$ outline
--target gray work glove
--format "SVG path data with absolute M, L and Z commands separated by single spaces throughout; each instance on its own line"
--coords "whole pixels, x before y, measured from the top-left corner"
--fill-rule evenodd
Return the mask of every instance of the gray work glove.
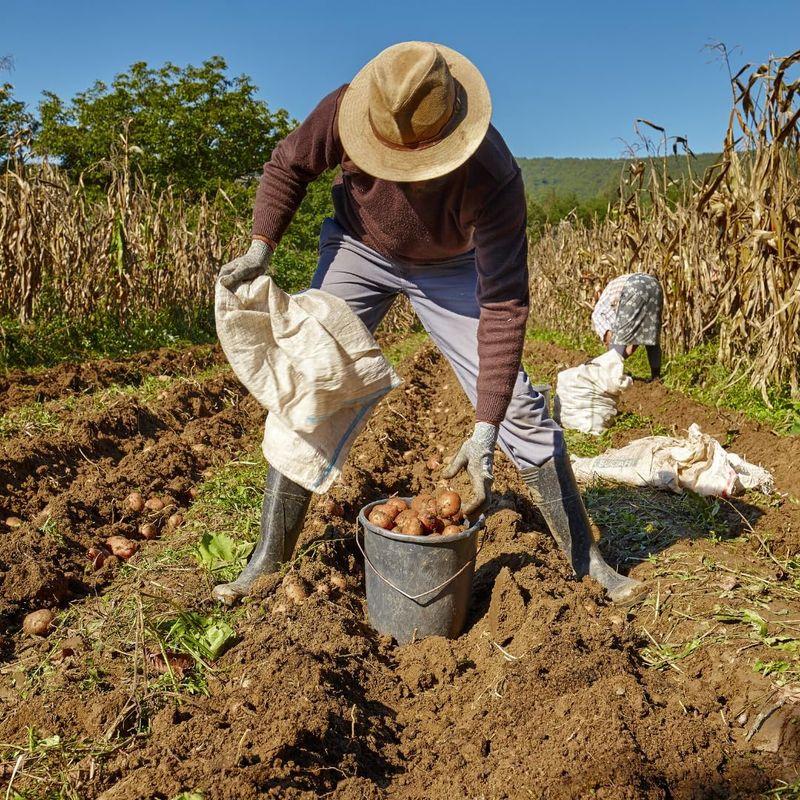
M 224 265 L 219 272 L 218 279 L 225 288 L 234 293 L 241 284 L 254 280 L 257 277 L 267 273 L 272 250 L 268 244 L 254 238 L 247 253 Z
M 493 482 L 493 466 L 494 450 L 498 434 L 498 427 L 488 422 L 477 422 L 471 437 L 465 441 L 443 474 L 443 478 L 450 479 L 466 468 L 472 482 L 475 497 L 463 507 L 464 513 L 468 515 L 483 508 L 486 504 L 490 495 Z

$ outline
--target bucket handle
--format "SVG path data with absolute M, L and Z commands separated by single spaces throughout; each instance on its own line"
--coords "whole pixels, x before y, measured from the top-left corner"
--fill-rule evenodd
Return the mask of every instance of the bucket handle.
M 370 559 L 361 543 L 359 537 L 360 529 L 357 529 L 355 537 L 356 543 L 367 564 L 371 567 L 374 573 L 385 583 L 406 598 L 410 600 L 415 601 L 425 596 L 436 592 L 445 587 L 453 581 L 475 561 L 483 546 L 485 540 L 485 536 L 481 536 L 481 541 L 474 555 L 455 573 L 443 582 L 436 586 L 419 594 L 412 596 L 397 586 L 378 570 Z

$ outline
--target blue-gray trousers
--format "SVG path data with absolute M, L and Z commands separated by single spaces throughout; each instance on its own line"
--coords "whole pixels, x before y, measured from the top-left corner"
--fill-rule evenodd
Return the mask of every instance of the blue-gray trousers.
M 425 329 L 452 367 L 470 402 L 476 405 L 478 365 L 477 332 L 480 310 L 476 295 L 477 275 L 474 253 L 467 254 L 429 266 L 421 266 L 387 259 L 347 234 L 332 218 L 323 223 L 320 240 L 319 264 L 311 285 L 343 299 L 373 333 L 399 293 L 406 295 Z M 499 431 L 498 444 L 520 469 L 541 465 L 564 447 L 562 430 L 547 413 L 543 396 L 534 390 L 526 373 L 520 369 L 512 397 Z

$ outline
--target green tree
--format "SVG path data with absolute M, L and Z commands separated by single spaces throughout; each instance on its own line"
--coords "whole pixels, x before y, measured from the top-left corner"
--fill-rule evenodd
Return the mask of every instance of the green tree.
M 308 288 L 317 266 L 318 245 L 320 229 L 325 217 L 333 215 L 331 189 L 335 171 L 331 170 L 324 173 L 308 187 L 308 191 L 292 222 L 283 237 L 270 265 L 277 283 L 286 291 L 295 292 Z
M 41 126 L 34 145 L 39 154 L 60 158 L 62 166 L 74 176 L 90 169 L 87 179 L 101 183 L 108 177 L 110 158 L 125 146 L 133 163 L 162 186 L 169 183 L 194 191 L 210 190 L 257 172 L 280 140 L 291 130 L 292 122 L 284 109 L 271 112 L 266 102 L 255 97 L 256 87 L 248 76 L 228 77 L 226 61 L 217 55 L 197 66 L 180 67 L 170 63 L 155 69 L 140 61 L 115 77 L 110 86 L 100 81 L 68 102 L 47 91 L 39 107 Z
M 13 83 L 0 83 L 0 167 L 4 164 L 10 152 L 28 143 L 36 125 L 36 121 L 33 115 L 29 113 L 24 102 L 15 98 Z M 9 56 L 0 57 L 0 71 L 10 70 L 13 62 Z

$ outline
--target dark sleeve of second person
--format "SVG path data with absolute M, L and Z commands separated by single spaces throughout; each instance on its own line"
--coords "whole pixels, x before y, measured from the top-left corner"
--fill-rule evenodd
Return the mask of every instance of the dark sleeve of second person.
M 278 243 L 304 198 L 309 184 L 326 170 L 336 167 L 341 162 L 342 150 L 335 122 L 338 103 L 347 86 L 342 86 L 325 97 L 301 124 L 275 147 L 269 161 L 265 164 L 257 192 L 254 208 L 252 234 L 263 237 L 273 244 Z
M 480 314 L 478 330 L 479 371 L 477 385 L 476 419 L 498 425 L 503 420 L 512 395 L 520 367 L 529 307 L 527 255 L 527 206 L 521 173 L 518 168 L 486 201 L 483 210 L 476 223 L 475 238 Z

